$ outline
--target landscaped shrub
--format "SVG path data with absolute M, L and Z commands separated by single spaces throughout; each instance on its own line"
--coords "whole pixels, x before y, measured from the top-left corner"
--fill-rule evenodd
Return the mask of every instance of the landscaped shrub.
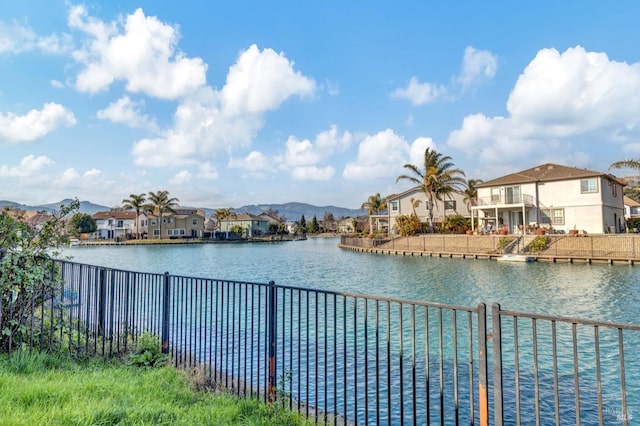
M 534 253 L 538 253 L 545 250 L 549 246 L 550 240 L 551 239 L 547 236 L 538 236 L 530 242 L 527 247 L 528 251 Z
M 503 249 L 507 247 L 514 239 L 513 237 L 502 237 L 498 239 L 497 248 L 499 249 Z
M 396 225 L 401 236 L 408 236 L 415 235 L 421 232 L 422 225 L 417 215 L 413 214 L 408 216 L 406 215 L 401 215 L 396 218 Z

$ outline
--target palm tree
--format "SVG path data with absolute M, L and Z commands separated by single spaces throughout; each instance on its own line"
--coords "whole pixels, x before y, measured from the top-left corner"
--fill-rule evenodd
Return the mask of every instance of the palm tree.
M 396 182 L 403 180 L 408 180 L 419 185 L 424 192 L 429 202 L 429 226 L 431 233 L 433 230 L 433 225 L 435 200 L 443 201 L 444 197 L 450 196 L 453 192 L 459 192 L 465 183 L 464 173 L 461 169 L 455 168 L 451 158 L 427 147 L 424 156 L 424 164 L 420 167 L 413 164 L 406 164 L 402 166 L 412 172 L 410 175 L 401 175 L 397 177 Z
M 220 208 L 215 210 L 214 209 L 213 216 L 214 217 L 216 222 L 216 226 L 219 227 L 220 222 L 225 219 L 230 217 L 234 217 L 236 215 L 232 213 L 231 208 Z
M 169 192 L 165 190 L 162 190 L 155 193 L 150 191 L 148 201 L 151 202 L 144 207 L 159 217 L 159 238 L 162 238 L 162 220 L 164 212 L 170 212 L 175 213 L 175 209 L 179 204 L 179 200 L 176 198 L 169 198 Z
M 136 220 L 135 224 L 136 228 L 136 238 L 138 239 L 140 238 L 139 227 L 139 216 L 141 211 L 145 209 L 146 197 L 146 193 L 140 194 L 130 194 L 129 198 L 123 199 L 122 202 L 122 207 L 127 210 L 135 210 L 136 214 Z
M 477 189 L 477 185 L 481 184 L 484 181 L 480 179 L 468 179 L 465 184 L 465 188 L 462 193 L 464 197 L 463 200 L 467 205 L 468 209 L 471 210 L 471 206 L 477 206 L 477 195 L 478 197 Z
M 368 200 L 361 205 L 361 211 L 367 210 L 367 215 L 370 216 L 373 214 L 378 214 L 387 208 L 387 204 L 385 199 L 382 199 L 380 193 L 369 196 Z
M 609 170 L 623 168 L 627 168 L 636 170 L 640 170 L 640 160 L 626 159 L 628 160 L 623 160 L 612 163 L 609 167 Z
M 422 200 L 417 199 L 413 197 L 411 197 L 410 200 L 409 200 L 412 206 L 414 216 L 418 217 L 417 216 L 416 211 L 416 208 L 418 208 L 422 202 Z

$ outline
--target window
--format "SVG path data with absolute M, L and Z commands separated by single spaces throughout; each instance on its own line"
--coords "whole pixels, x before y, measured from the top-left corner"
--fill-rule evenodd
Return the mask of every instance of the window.
M 582 179 L 581 182 L 581 193 L 594 193 L 598 192 L 597 182 L 596 178 L 591 178 L 587 179 Z
M 113 226 L 113 221 L 114 220 L 110 219 L 108 221 L 108 226 Z
M 192 225 L 197 225 L 197 219 L 192 219 Z
M 159 235 L 159 231 L 158 229 L 154 229 L 153 231 L 153 235 L 155 236 L 159 236 L 160 234 Z
M 151 225 L 154 226 L 156 225 L 156 219 L 151 219 Z
M 398 211 L 398 201 L 392 201 L 391 204 L 391 211 L 396 212 Z
M 427 199 L 425 202 L 424 200 L 425 210 L 425 211 L 429 211 L 429 202 Z
M 123 224 L 123 220 L 118 220 L 117 222 L 117 226 L 118 228 L 122 228 L 124 226 Z
M 444 203 L 445 210 L 456 210 L 456 201 L 454 200 L 445 200 Z
M 565 222 L 564 217 L 564 209 L 560 208 L 561 209 L 546 209 L 541 211 L 541 223 L 545 224 L 556 225 L 564 225 Z
M 491 201 L 495 202 L 500 201 L 500 189 L 498 188 L 491 188 Z

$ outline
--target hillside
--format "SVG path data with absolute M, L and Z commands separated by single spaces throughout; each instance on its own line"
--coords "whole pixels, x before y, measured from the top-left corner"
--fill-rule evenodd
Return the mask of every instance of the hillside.
M 323 220 L 325 212 L 331 212 L 336 220 L 342 217 L 352 217 L 365 214 L 361 211 L 356 209 L 351 209 L 333 206 L 315 206 L 310 204 L 294 202 L 282 204 L 270 204 L 248 205 L 237 208 L 232 208 L 232 211 L 238 213 L 245 212 L 257 215 L 268 210 L 277 210 L 280 216 L 284 216 L 287 220 L 298 221 L 303 214 L 307 220 L 310 220 L 315 214 L 318 220 Z M 66 199 L 56 203 L 37 205 L 27 205 L 5 200 L 0 200 L 0 208 L 7 206 L 23 210 L 51 211 L 58 210 L 61 204 L 68 205 L 72 200 Z M 110 210 L 110 207 L 102 205 L 95 204 L 88 201 L 81 201 L 79 212 L 86 213 L 92 215 L 97 212 Z M 215 209 L 204 207 L 199 207 L 205 212 L 206 217 L 210 217 Z
M 304 203 L 291 202 L 282 204 L 271 204 L 249 205 L 233 209 L 234 212 L 245 212 L 257 215 L 270 209 L 277 210 L 280 216 L 284 216 L 288 220 L 298 221 L 303 214 L 306 220 L 310 220 L 315 215 L 318 220 L 322 220 L 326 211 L 332 213 L 335 219 L 343 217 L 352 217 L 365 214 L 361 211 L 356 209 L 349 209 L 330 205 L 328 206 L 316 206 Z

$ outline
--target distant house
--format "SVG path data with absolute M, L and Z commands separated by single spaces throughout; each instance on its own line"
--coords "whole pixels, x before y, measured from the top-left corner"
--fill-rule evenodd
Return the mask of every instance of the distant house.
M 640 218 L 640 203 L 624 195 L 624 199 L 625 219 L 630 220 Z
M 136 227 L 136 211 L 111 210 L 98 212 L 92 215 L 92 217 L 96 223 L 97 229 L 96 233 L 99 238 L 107 239 L 128 238 L 133 236 L 137 233 L 143 235 L 147 233 L 147 218 L 143 212 L 138 215 L 138 227 Z
M 472 208 L 472 223 L 483 227 L 488 224 L 495 228 L 505 226 L 510 233 L 524 232 L 532 227 L 552 228 L 558 231 L 565 232 L 574 229 L 586 231 L 590 233 L 613 233 L 625 231 L 623 191 L 624 184 L 612 175 L 600 172 L 548 163 L 478 184 L 478 205 Z
M 348 217 L 339 219 L 336 224 L 338 233 L 348 233 L 361 232 L 365 227 L 365 223 L 366 223 L 364 218 L 356 217 Z
M 205 214 L 203 210 L 199 209 L 178 208 L 174 209 L 175 213 L 171 212 L 165 212 L 160 216 L 153 214 L 148 214 L 148 226 L 149 238 L 203 238 L 205 226 Z
M 388 222 L 386 225 L 391 227 L 391 232 L 393 232 L 397 217 L 402 215 L 407 216 L 411 215 L 415 213 L 421 223 L 428 224 L 431 211 L 433 215 L 434 224 L 438 224 L 443 222 L 447 216 L 456 215 L 461 215 L 465 217 L 470 217 L 471 213 L 463 195 L 456 192 L 449 194 L 441 200 L 434 200 L 433 205 L 429 202 L 427 195 L 420 186 L 416 186 L 398 194 L 394 194 L 387 197 L 388 213 Z M 379 215 L 373 218 L 383 218 Z M 384 226 L 385 224 L 381 222 L 380 227 Z
M 224 232 L 231 232 L 234 228 L 238 226 L 243 229 L 243 237 L 251 237 L 265 235 L 269 233 L 269 224 L 272 217 L 267 215 L 262 216 L 258 216 L 248 213 L 238 213 L 236 214 L 221 220 L 219 226 L 219 231 Z

